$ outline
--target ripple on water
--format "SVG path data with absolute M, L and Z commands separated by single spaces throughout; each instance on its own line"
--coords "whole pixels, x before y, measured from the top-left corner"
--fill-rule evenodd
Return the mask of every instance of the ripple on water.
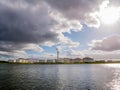
M 23 90 L 63 90 L 120 90 L 120 65 L 102 64 L 98 65 L 100 64 L 82 64 L 78 65 L 74 64 L 68 65 L 35 65 L 37 64 L 31 65 L 17 65 L 7 64 L 5 65 L 1 65 L 0 68 L 0 90 L 18 90 L 16 89 Z

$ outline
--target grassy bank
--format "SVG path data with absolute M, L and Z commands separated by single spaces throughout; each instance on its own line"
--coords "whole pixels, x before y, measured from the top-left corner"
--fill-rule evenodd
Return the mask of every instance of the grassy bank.
M 50 62 L 44 63 L 19 63 L 7 62 L 3 62 L 3 63 L 16 64 L 120 64 L 120 62 L 77 62 L 73 63 L 63 62 L 58 62 L 54 63 Z
M 0 61 L 0 64 L 5 63 L 10 63 L 7 61 Z
M 4 63 L 13 64 L 120 64 L 120 61 L 108 62 L 99 61 L 91 62 L 36 62 L 32 63 L 28 62 L 23 63 L 15 62 L 1 61 L 0 60 L 0 64 Z

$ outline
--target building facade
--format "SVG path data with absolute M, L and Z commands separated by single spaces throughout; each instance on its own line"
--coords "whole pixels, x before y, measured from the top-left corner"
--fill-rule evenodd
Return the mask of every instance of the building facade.
M 94 62 L 94 59 L 89 57 L 85 57 L 84 59 L 83 57 L 83 62 Z

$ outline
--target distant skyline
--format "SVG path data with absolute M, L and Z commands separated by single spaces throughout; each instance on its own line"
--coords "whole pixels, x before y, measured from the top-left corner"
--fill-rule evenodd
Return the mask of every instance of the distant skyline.
M 95 59 L 120 59 L 120 0 L 0 0 L 0 60 L 5 60 L 15 58 L 40 58 L 42 57 L 47 58 L 56 57 L 56 48 L 58 48 L 60 52 L 60 57 L 73 58 L 80 57 L 78 58 L 87 57 L 92 57 Z

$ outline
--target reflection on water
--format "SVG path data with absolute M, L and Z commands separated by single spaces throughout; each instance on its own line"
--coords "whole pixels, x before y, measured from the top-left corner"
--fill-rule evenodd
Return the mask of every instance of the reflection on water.
M 118 64 L 94 64 L 80 64 L 60 65 L 35 65 L 37 64 L 31 65 L 26 65 L 8 64 L 1 64 L 0 67 L 0 90 L 120 90 L 120 65 Z
M 109 86 L 111 90 L 120 90 L 120 69 L 119 71 L 120 67 L 120 64 L 108 64 L 106 65 L 109 69 L 110 67 L 112 71 L 113 69 L 113 80 L 106 85 Z
M 120 68 L 120 64 L 103 64 L 103 66 L 107 66 L 109 68 Z

